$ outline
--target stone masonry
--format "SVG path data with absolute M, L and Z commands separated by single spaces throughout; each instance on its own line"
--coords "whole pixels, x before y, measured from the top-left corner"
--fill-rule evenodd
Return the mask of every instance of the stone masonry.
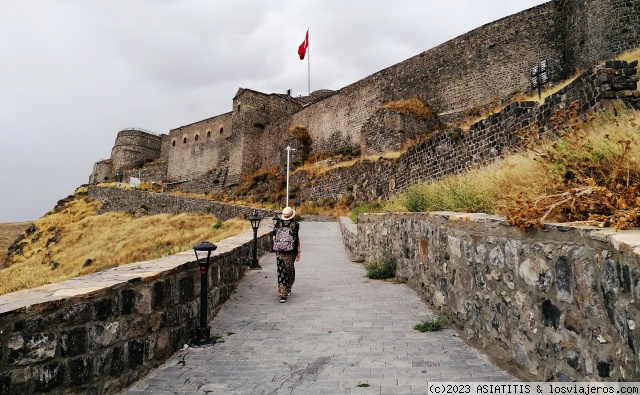
M 341 219 L 345 245 L 355 259 L 374 261 L 386 252 L 396 264 L 396 276 L 405 280 L 430 303 L 444 312 L 448 321 L 458 327 L 467 339 L 500 361 L 503 366 L 515 366 L 532 381 L 640 381 L 640 360 L 638 356 L 640 333 L 637 323 L 640 318 L 640 230 L 615 231 L 606 229 L 548 224 L 541 229 L 525 233 L 508 225 L 504 218 L 480 214 L 440 213 L 415 213 L 411 214 L 368 214 L 360 216 L 356 226 L 347 218 Z
M 351 193 L 357 202 L 363 202 L 389 198 L 418 183 L 435 181 L 445 176 L 458 173 L 469 168 L 485 166 L 506 155 L 519 150 L 541 139 L 554 139 L 562 134 L 553 121 L 553 117 L 566 116 L 572 111 L 574 117 L 584 117 L 587 112 L 601 108 L 607 103 L 616 100 L 622 100 L 630 106 L 640 109 L 640 93 L 637 89 L 637 62 L 608 61 L 594 69 L 584 72 L 570 84 L 548 98 L 540 105 L 535 102 L 514 102 L 498 113 L 476 123 L 467 132 L 457 128 L 438 131 L 425 141 L 411 148 L 397 159 L 391 160 L 381 159 L 375 162 L 363 161 L 353 166 L 334 169 L 314 178 L 313 183 L 302 172 L 294 173 L 291 182 L 293 186 L 305 186 L 299 190 L 304 200 L 319 200 L 323 198 L 338 198 Z
M 260 217 L 270 218 L 276 213 L 272 210 L 255 208 L 241 205 L 223 203 L 207 199 L 187 197 L 164 193 L 158 193 L 135 190 L 94 186 L 88 186 L 88 195 L 101 203 L 100 213 L 116 211 L 126 211 L 142 215 L 153 215 L 163 213 L 209 213 L 222 220 L 233 218 L 247 218 L 254 209 Z
M 135 263 L 41 287 L 0 296 L 0 395 L 41 394 L 115 394 L 146 374 L 196 337 L 200 308 L 200 272 L 192 250 L 152 261 Z M 217 243 L 208 272 L 208 293 L 209 308 L 207 322 L 211 321 L 243 276 L 250 261 L 254 233 L 250 231 Z M 259 229 L 259 255 L 271 250 L 270 227 L 264 226 Z

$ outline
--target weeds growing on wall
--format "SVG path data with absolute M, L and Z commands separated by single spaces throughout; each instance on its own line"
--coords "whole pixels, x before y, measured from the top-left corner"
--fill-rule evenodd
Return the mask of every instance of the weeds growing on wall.
M 443 328 L 444 324 L 444 318 L 441 313 L 437 315 L 437 316 L 431 319 L 424 320 L 414 326 L 413 329 L 422 332 L 428 332 L 439 331 Z
M 395 275 L 396 266 L 392 259 L 391 255 L 387 252 L 383 252 L 379 258 L 375 261 L 369 263 L 365 265 L 366 275 L 369 279 L 385 279 L 394 277 Z
M 350 217 L 353 222 L 357 224 L 359 215 L 365 213 L 379 213 L 384 211 L 384 205 L 380 202 L 373 202 L 361 204 L 355 207 L 351 212 Z
M 404 114 L 417 116 L 435 122 L 437 119 L 437 115 L 423 100 L 417 97 L 395 101 L 392 101 L 382 105 L 381 108 L 398 112 Z
M 35 221 L 35 227 L 19 242 L 20 248 L 9 259 L 7 268 L 0 270 L 0 294 L 36 287 L 128 263 L 158 258 L 188 249 L 204 239 L 214 242 L 249 229 L 248 220 L 229 220 L 221 224 L 214 216 L 205 214 L 182 214 L 176 215 L 164 214 L 134 218 L 131 213 L 115 212 L 96 215 L 99 204 L 91 199 L 81 188 L 75 195 L 66 199 L 47 215 Z
M 306 126 L 296 124 L 291 127 L 290 128 L 287 135 L 287 139 L 295 139 L 299 144 L 299 155 L 301 159 L 301 163 L 305 162 L 308 158 L 310 154 L 312 145 L 312 139 L 306 127 Z

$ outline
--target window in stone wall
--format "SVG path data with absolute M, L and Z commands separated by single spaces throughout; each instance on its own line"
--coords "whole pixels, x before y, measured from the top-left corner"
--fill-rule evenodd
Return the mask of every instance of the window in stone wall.
M 174 141 L 173 139 L 172 146 L 175 147 L 176 143 L 175 139 Z
M 187 140 L 187 139 L 185 136 L 183 139 L 183 144 L 186 144 Z
M 199 140 L 199 136 L 197 133 L 195 136 L 195 141 L 198 141 Z
M 263 111 L 266 110 L 266 105 L 264 104 L 262 104 L 262 109 Z
M 221 135 L 223 132 L 223 128 L 221 127 L 219 132 L 220 132 Z
M 241 107 L 239 103 L 237 107 L 237 112 L 240 112 L 240 109 Z
M 211 135 L 211 131 L 207 131 L 207 137 L 209 138 Z

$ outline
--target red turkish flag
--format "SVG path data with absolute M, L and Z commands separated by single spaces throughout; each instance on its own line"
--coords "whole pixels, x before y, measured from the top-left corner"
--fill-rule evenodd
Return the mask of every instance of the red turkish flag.
M 305 37 L 305 39 L 301 45 L 299 46 L 298 53 L 300 57 L 301 60 L 303 60 L 305 56 L 307 48 L 308 48 L 309 45 L 308 30 Z

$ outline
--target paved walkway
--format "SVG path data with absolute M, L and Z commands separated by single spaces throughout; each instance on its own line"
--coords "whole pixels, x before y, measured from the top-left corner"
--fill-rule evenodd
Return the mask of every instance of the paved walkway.
M 146 378 L 124 392 L 129 395 L 142 394 L 426 394 L 427 380 L 454 381 L 511 381 L 516 379 L 491 364 L 484 355 L 465 344 L 452 329 L 422 333 L 412 329 L 415 324 L 434 315 L 407 285 L 367 279 L 362 265 L 351 263 L 343 247 L 339 226 L 336 222 L 301 222 L 302 259 L 296 265 L 296 281 L 287 303 L 281 304 L 276 294 L 277 284 L 275 254 L 269 254 L 260 260 L 263 270 L 250 272 L 212 323 L 212 334 L 220 336 L 222 341 L 209 347 L 188 349 L 178 353 Z

